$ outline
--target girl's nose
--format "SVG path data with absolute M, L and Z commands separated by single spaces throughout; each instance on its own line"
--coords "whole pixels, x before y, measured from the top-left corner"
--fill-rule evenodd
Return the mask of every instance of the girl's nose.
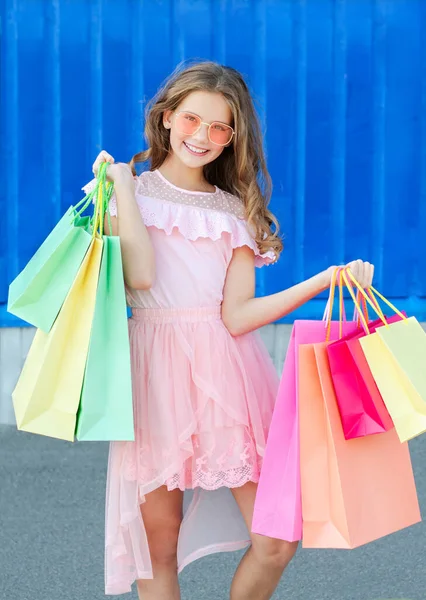
M 194 140 L 196 140 L 200 142 L 201 143 L 207 144 L 209 141 L 208 132 L 209 126 L 203 123 L 202 123 L 197 133 L 192 136 Z

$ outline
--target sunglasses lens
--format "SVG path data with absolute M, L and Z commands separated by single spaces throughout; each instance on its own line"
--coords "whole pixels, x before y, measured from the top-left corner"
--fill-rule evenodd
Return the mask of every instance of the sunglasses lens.
M 233 135 L 233 129 L 229 126 L 219 122 L 213 122 L 210 127 L 210 138 L 213 143 L 224 146 L 228 144 L 231 140 Z
M 198 116 L 191 113 L 181 112 L 176 115 L 176 126 L 183 134 L 188 135 L 192 135 L 196 132 L 200 125 L 201 121 Z

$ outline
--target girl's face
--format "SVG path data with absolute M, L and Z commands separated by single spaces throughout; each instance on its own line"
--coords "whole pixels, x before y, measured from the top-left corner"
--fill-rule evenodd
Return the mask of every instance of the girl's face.
M 222 135 L 227 135 L 227 125 L 232 127 L 232 111 L 222 94 L 200 91 L 196 91 L 189 94 L 181 103 L 174 112 L 166 111 L 163 120 L 164 126 L 170 130 L 170 142 L 173 155 L 178 158 L 189 168 L 199 169 L 215 160 L 223 151 L 224 147 L 210 141 L 208 133 L 208 123 L 218 123 L 214 126 Z M 195 133 L 191 134 L 184 133 L 181 129 L 187 129 L 185 123 L 179 123 L 178 113 L 190 113 L 200 118 L 203 123 Z M 195 119 L 188 114 L 186 118 L 188 124 Z M 222 129 L 220 124 L 225 125 Z

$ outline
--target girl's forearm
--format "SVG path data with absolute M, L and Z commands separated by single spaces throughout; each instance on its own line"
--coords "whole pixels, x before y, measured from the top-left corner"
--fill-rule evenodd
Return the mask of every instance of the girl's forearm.
M 228 324 L 228 328 L 234 336 L 240 335 L 252 331 L 277 320 L 290 313 L 329 287 L 330 283 L 330 275 L 328 271 L 324 271 L 305 281 L 283 291 L 267 296 L 248 299 L 238 306 L 233 315 L 232 322 Z
M 134 289 L 149 289 L 153 283 L 155 272 L 154 252 L 147 228 L 144 224 L 132 187 L 126 181 L 115 181 L 115 190 L 117 201 L 117 208 L 118 234 L 120 238 L 124 275 L 126 283 Z

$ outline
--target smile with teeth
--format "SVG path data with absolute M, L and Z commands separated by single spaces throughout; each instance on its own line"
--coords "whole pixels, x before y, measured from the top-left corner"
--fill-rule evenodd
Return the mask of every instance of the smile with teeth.
M 201 149 L 186 142 L 184 142 L 185 147 L 192 153 L 198 155 L 204 155 L 210 150 Z

